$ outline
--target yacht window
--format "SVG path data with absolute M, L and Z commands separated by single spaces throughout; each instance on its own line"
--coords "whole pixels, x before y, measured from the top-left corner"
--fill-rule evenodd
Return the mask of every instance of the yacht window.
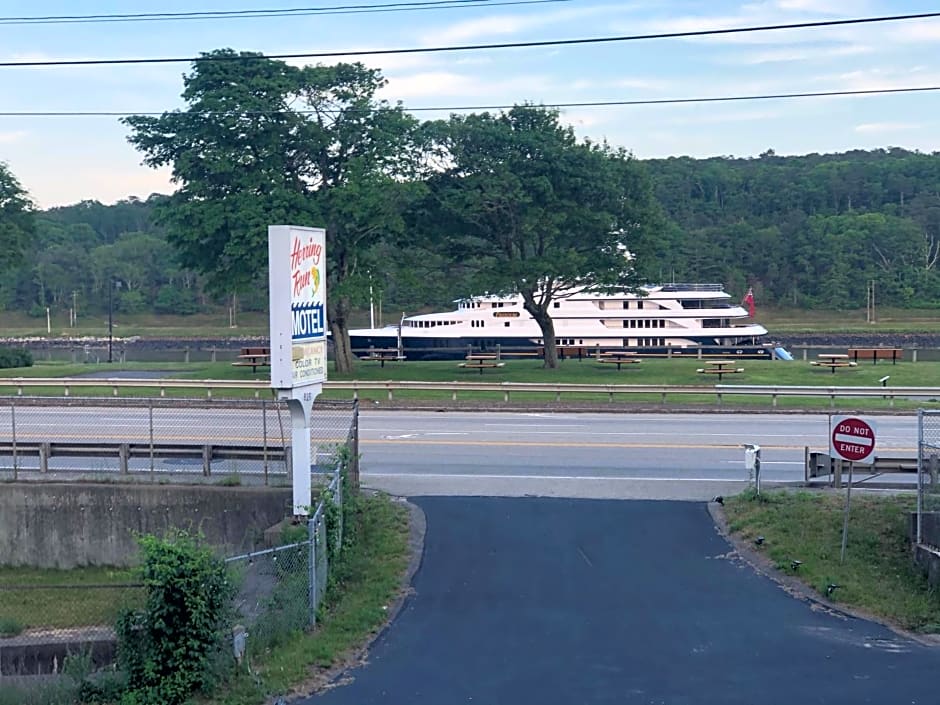
M 640 301 L 637 301 L 637 308 L 642 310 L 644 307 L 644 303 L 641 299 Z
M 553 303 L 553 307 L 556 308 L 560 308 L 560 302 L 557 301 Z
M 504 324 L 504 327 L 508 327 L 510 326 L 510 322 L 508 321 L 507 320 Z
M 622 308 L 625 309 L 629 309 L 629 302 L 625 300 L 625 301 L 622 302 Z

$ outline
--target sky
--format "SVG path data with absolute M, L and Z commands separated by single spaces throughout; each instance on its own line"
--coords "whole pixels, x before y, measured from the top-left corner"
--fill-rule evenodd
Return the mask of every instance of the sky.
M 935 11 L 940 5 L 916 0 L 761 0 L 743 3 L 724 0 L 575 0 L 499 5 L 493 0 L 480 5 L 416 11 L 188 21 L 9 25 L 1 19 L 20 16 L 297 8 L 385 4 L 388 0 L 47 0 L 4 0 L 0 5 L 0 61 L 185 56 L 224 47 L 274 54 L 533 41 L 724 28 Z M 407 108 L 679 98 L 940 85 L 940 19 L 904 22 L 678 39 L 356 58 L 383 71 L 389 82 L 380 95 Z M 710 104 L 580 108 L 563 109 L 562 116 L 582 136 L 624 147 L 639 158 L 678 156 L 755 156 L 769 149 L 783 155 L 893 147 L 940 152 L 940 91 L 931 93 Z M 114 117 L 0 117 L 0 155 L 41 209 L 91 199 L 103 202 L 172 191 L 169 172 L 142 166 L 140 154 L 127 141 L 128 130 Z M 0 111 L 79 111 L 158 112 L 185 107 L 179 96 L 188 64 L 69 67 L 0 67 Z M 445 117 L 448 113 L 418 112 L 421 118 Z

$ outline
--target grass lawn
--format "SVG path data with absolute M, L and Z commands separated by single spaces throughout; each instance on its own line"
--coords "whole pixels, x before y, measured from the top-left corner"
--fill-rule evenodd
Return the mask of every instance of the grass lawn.
M 823 596 L 830 584 L 838 584 L 830 599 L 886 619 L 906 629 L 923 632 L 940 632 L 940 594 L 928 587 L 925 577 L 913 566 L 907 534 L 908 516 L 916 504 L 913 496 L 874 496 L 855 493 L 852 497 L 847 549 L 845 563 L 839 563 L 844 502 L 844 493 L 779 492 L 765 492 L 759 499 L 748 493 L 726 499 L 724 507 L 732 533 L 751 543 L 758 535 L 766 538 L 759 548 L 781 571 L 794 574 Z M 793 559 L 804 561 L 795 572 L 790 566 Z
M 621 370 L 586 359 L 581 361 L 571 359 L 562 361 L 557 370 L 544 370 L 536 360 L 509 360 L 502 368 L 479 371 L 461 369 L 455 361 L 394 363 L 381 367 L 378 363 L 358 362 L 353 373 L 340 375 L 331 369 L 329 380 L 392 381 L 563 383 L 627 385 L 637 384 L 712 387 L 718 379 L 696 373 L 703 361 L 691 359 L 647 359 L 638 365 L 627 365 Z M 895 365 L 861 363 L 855 368 L 839 370 L 835 374 L 800 361 L 741 360 L 740 366 L 745 372 L 725 377 L 724 385 L 879 386 L 881 376 L 890 375 L 890 386 L 940 386 L 940 362 L 902 362 Z M 66 377 L 94 371 L 167 370 L 170 377 L 190 379 L 265 380 L 269 373 L 264 367 L 253 374 L 249 368 L 235 367 L 226 362 L 170 363 L 130 363 L 106 365 L 79 365 L 42 362 L 33 367 L 0 371 L 0 377 Z M 828 397 L 810 398 L 779 398 L 778 408 L 830 408 Z M 765 397 L 724 395 L 722 405 L 761 408 L 770 406 L 770 394 Z M 451 392 L 417 391 L 395 391 L 396 400 L 449 401 Z M 837 401 L 840 408 L 888 409 L 891 403 L 878 397 Z M 666 403 L 678 403 L 716 405 L 714 393 L 671 395 Z M 615 395 L 615 400 L 654 404 L 662 404 L 662 394 Z M 503 392 L 461 392 L 459 399 L 502 402 Z M 520 392 L 512 395 L 511 402 L 552 402 L 553 395 Z M 908 409 L 930 406 L 938 402 L 924 399 L 895 401 L 895 408 Z M 111 387 L 75 388 L 71 393 L 91 396 L 111 396 Z M 565 394 L 563 400 L 605 402 L 609 395 Z M 213 396 L 253 397 L 255 392 L 248 390 L 213 390 Z M 173 389 L 167 392 L 175 396 L 204 397 L 204 389 Z M 61 387 L 30 388 L 29 395 L 62 395 Z M 386 400 L 386 391 L 367 391 L 359 394 L 364 401 Z M 121 390 L 123 396 L 153 396 L 153 389 Z M 334 390 L 324 392 L 324 398 L 349 399 L 350 391 Z M 17 389 L 0 385 L 0 394 L 15 394 Z
M 84 626 L 111 625 L 121 608 L 139 603 L 143 596 L 143 590 L 138 588 L 110 587 L 88 587 L 116 585 L 136 582 L 136 577 L 131 569 L 97 568 L 83 568 L 70 570 L 0 567 L 0 633 L 16 632 L 22 629 L 47 627 L 60 628 Z M 57 587 L 44 588 L 34 587 L 40 585 Z M 30 586 L 25 589 L 17 589 L 21 586 Z
M 341 660 L 383 625 L 388 615 L 387 609 L 398 593 L 409 559 L 409 515 L 407 507 L 383 495 L 371 496 L 362 495 L 357 520 L 357 539 L 339 565 L 317 628 L 313 633 L 301 633 L 251 663 L 252 676 L 241 676 L 223 693 L 210 702 L 219 705 L 252 705 L 263 702 L 271 695 L 286 693 L 297 684 L 309 679 L 317 669 L 328 668 Z

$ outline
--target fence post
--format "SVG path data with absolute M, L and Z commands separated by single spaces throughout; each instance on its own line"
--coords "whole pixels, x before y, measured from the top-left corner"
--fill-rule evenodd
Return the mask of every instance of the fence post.
M 205 444 L 203 447 L 203 475 L 207 477 L 211 474 L 212 446 L 209 444 Z
M 125 443 L 121 443 L 119 446 L 119 469 L 121 474 L 129 474 L 129 444 Z
M 18 465 L 17 442 L 15 410 L 15 403 L 11 400 L 11 420 L 13 465 L 13 479 L 18 480 Z
M 308 591 L 309 626 L 312 628 L 316 626 L 316 620 L 317 598 L 316 594 L 317 584 L 316 564 L 317 560 L 316 545 L 316 526 L 317 518 L 316 513 L 307 522 L 309 548 L 308 562 L 309 566 L 308 573 L 308 581 L 309 579 Z
M 149 424 L 150 466 L 151 483 L 154 481 L 155 465 L 154 431 L 154 419 L 153 398 L 148 399 Z
M 266 400 L 262 400 L 261 404 L 263 436 L 263 463 L 264 483 L 267 487 L 269 483 L 268 443 L 267 434 L 267 423 Z
M 359 449 L 359 405 L 356 401 L 353 408 L 353 424 L 351 444 L 351 453 L 350 464 L 347 471 L 350 486 L 353 490 L 358 491 L 360 484 Z

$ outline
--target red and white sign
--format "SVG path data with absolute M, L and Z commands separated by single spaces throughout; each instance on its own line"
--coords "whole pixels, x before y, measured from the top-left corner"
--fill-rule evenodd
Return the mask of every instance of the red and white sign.
M 833 418 L 830 446 L 831 456 L 858 463 L 873 463 L 876 438 L 874 426 L 869 422 L 859 418 L 843 416 Z

